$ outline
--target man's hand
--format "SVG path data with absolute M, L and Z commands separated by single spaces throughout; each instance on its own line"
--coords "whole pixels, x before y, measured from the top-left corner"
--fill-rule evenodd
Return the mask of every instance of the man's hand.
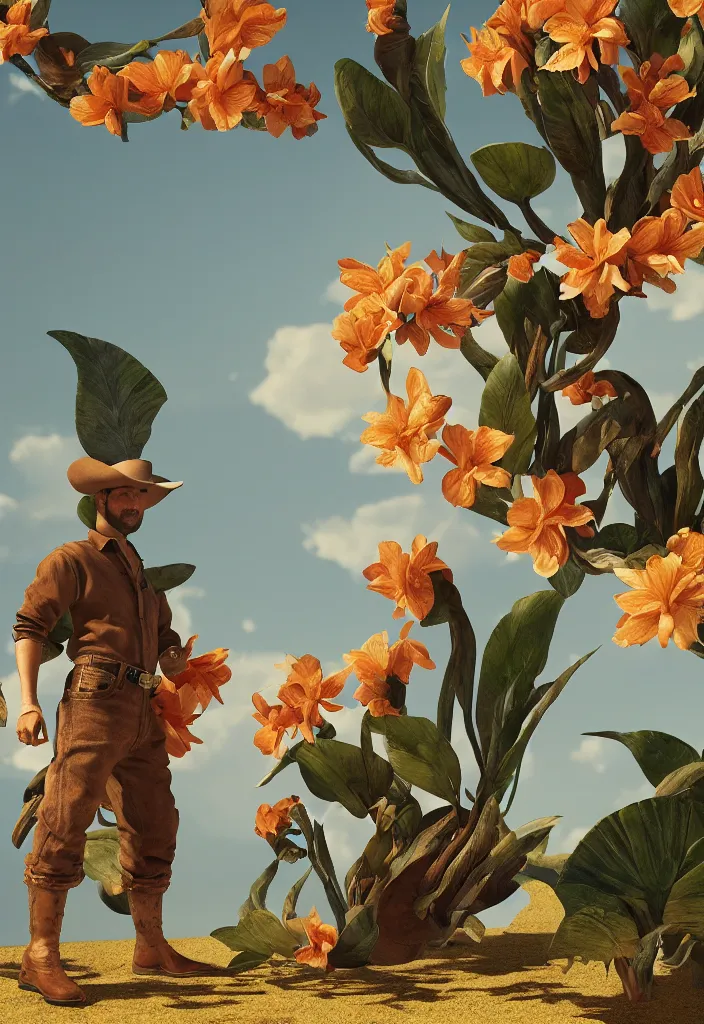
M 20 715 L 17 722 L 17 734 L 19 741 L 27 745 L 37 746 L 42 744 L 48 742 L 48 735 L 45 721 L 41 712 L 34 710 L 29 710 Z M 43 733 L 43 738 L 39 739 L 40 733 Z
M 159 662 L 162 671 L 167 678 L 171 679 L 185 670 L 187 666 L 189 653 L 186 649 L 175 646 L 165 649 L 160 657 Z

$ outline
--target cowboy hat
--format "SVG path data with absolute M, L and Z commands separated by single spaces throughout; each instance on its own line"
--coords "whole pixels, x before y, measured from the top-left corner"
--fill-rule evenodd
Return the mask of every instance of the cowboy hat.
M 99 491 L 107 488 L 130 487 L 136 486 L 147 491 L 146 508 L 152 507 L 173 490 L 183 485 L 182 481 L 174 482 L 153 474 L 151 462 L 141 459 L 125 460 L 112 466 L 87 456 L 72 462 L 67 471 L 67 476 L 72 487 L 83 494 L 94 495 Z

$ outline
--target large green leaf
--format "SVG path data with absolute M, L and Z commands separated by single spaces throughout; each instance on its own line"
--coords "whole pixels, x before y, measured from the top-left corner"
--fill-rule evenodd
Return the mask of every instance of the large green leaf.
M 546 148 L 518 142 L 492 144 L 479 148 L 470 157 L 481 178 L 499 197 L 518 205 L 546 191 L 554 182 L 556 171 L 556 164 L 552 153 Z
M 608 901 L 609 906 L 602 906 L 594 896 L 594 902 L 573 914 L 563 918 L 553 938 L 548 955 L 551 960 L 560 958 L 577 959 L 585 963 L 600 961 L 608 964 L 617 957 L 632 957 L 638 948 L 639 940 L 638 929 L 620 901 L 614 898 Z
M 373 167 L 388 179 L 395 183 L 402 184 L 417 184 L 439 193 L 438 188 L 424 176 L 412 169 L 400 169 L 380 159 L 371 147 L 360 140 L 347 124 L 347 132 L 352 142 L 358 150 Z
M 79 500 L 77 507 L 77 514 L 79 519 L 88 529 L 96 529 L 97 511 L 94 495 L 86 495 Z
M 677 478 L 677 494 L 673 527 L 674 531 L 686 526 L 692 526 L 704 489 L 704 480 L 700 466 L 700 455 L 702 443 L 704 439 L 704 394 L 693 401 L 684 417 L 678 435 L 675 451 L 675 463 Z
M 298 945 L 278 918 L 271 911 L 258 909 L 246 914 L 236 926 L 227 926 L 216 929 L 209 934 L 233 951 L 258 953 L 269 957 L 275 953 L 291 958 Z
M 678 931 L 688 932 L 699 939 L 704 938 L 704 860 L 700 848 L 698 852 L 699 862 L 677 880 L 670 891 L 668 900 L 663 913 L 663 923 L 677 928 Z
M 585 572 L 576 561 L 574 555 L 571 554 L 566 564 L 559 569 L 558 572 L 549 577 L 548 581 L 553 589 L 565 599 L 574 595 L 581 586 L 585 578 Z
M 320 799 L 340 803 L 356 817 L 365 818 L 370 807 L 389 790 L 393 776 L 393 768 L 386 760 L 373 752 L 367 764 L 359 747 L 336 740 L 326 740 L 317 738 L 314 744 L 304 743 L 296 750 L 296 759 L 303 779 L 311 792 Z
M 119 831 L 116 827 L 102 828 L 86 833 L 86 840 L 83 865 L 86 876 L 102 884 L 109 895 L 114 896 L 122 892 L 122 871 L 119 860 Z
M 407 149 L 406 143 L 410 133 L 410 118 L 409 109 L 396 91 L 354 60 L 343 58 L 335 63 L 335 90 L 337 99 L 347 126 L 361 143 L 371 147 Z
M 382 727 L 389 758 L 394 771 L 407 782 L 427 792 L 446 800 L 453 805 L 458 807 L 461 781 L 461 769 L 457 756 L 448 740 L 443 737 L 434 723 L 425 717 L 399 716 L 386 716 L 378 721 L 383 723 Z
M 474 243 L 496 243 L 496 238 L 489 230 L 480 226 L 465 221 L 448 212 L 447 214 L 453 223 L 461 237 L 467 241 Z
M 704 777 L 704 761 L 696 761 L 676 769 L 665 777 L 656 789 L 656 796 L 670 796 L 691 791 L 695 794 L 701 794 L 703 789 L 702 781 Z
M 185 563 L 174 563 L 169 565 L 145 568 L 143 572 L 156 592 L 163 592 L 168 591 L 185 583 L 193 574 L 196 566 Z
M 471 285 L 484 270 L 508 260 L 510 256 L 523 252 L 526 247 L 516 234 L 510 231 L 505 231 L 502 241 L 481 241 L 469 247 L 466 251 L 466 256 L 461 269 L 459 286 L 457 291 L 458 297 L 465 297 Z
M 647 779 L 655 787 L 659 786 L 665 777 L 675 770 L 685 765 L 699 761 L 699 753 L 687 743 L 667 733 L 650 730 L 642 730 L 631 732 L 600 731 L 583 733 L 583 735 L 607 738 L 620 742 L 630 750 Z
M 633 50 L 642 61 L 649 60 L 653 53 L 657 53 L 666 58 L 676 53 L 679 45 L 683 26 L 683 21 L 674 15 L 668 4 L 655 0 L 621 0 L 619 7 L 619 19 L 623 22 Z
M 83 74 L 89 74 L 96 65 L 110 68 L 114 71 L 126 66 L 136 57 L 147 54 L 150 44 L 148 40 L 143 40 L 135 44 L 112 42 L 101 42 L 93 44 L 83 49 L 76 57 L 76 65 Z
M 446 86 L 445 63 L 446 52 L 445 39 L 445 30 L 450 7 L 448 6 L 441 20 L 432 28 L 420 35 L 416 40 L 414 59 L 417 72 L 426 90 L 434 110 L 440 120 L 444 120 L 446 111 Z
M 530 464 L 537 433 L 536 421 L 531 409 L 530 397 L 517 358 L 510 352 L 499 361 L 489 375 L 482 396 L 478 421 L 480 426 L 487 426 L 514 435 L 514 441 L 498 465 L 515 474 L 525 474 Z
M 75 417 L 78 439 L 88 456 L 111 465 L 126 460 L 139 459 L 150 436 L 153 420 L 168 397 L 161 384 L 138 360 L 116 345 L 68 331 L 49 331 L 49 335 L 65 347 L 77 365 L 78 377 Z
M 370 962 L 371 955 L 379 935 L 379 930 L 376 920 L 376 908 L 370 905 L 353 907 L 348 913 L 346 926 L 341 932 L 335 945 L 328 955 L 328 961 L 331 966 L 337 968 L 353 968 L 365 966 Z
M 517 735 L 525 716 L 522 712 L 529 700 L 534 682 L 545 667 L 557 618 L 565 600 L 554 591 L 544 590 L 516 601 L 509 613 L 502 618 L 494 629 L 484 650 L 477 693 L 476 719 L 482 750 L 486 758 L 491 745 L 492 736 L 500 732 L 504 721 L 514 709 L 518 712 Z
M 277 858 L 266 867 L 264 871 L 255 881 L 251 886 L 248 898 L 240 908 L 239 913 L 240 918 L 256 910 L 266 910 L 266 898 L 270 885 L 277 873 L 280 861 Z
M 507 785 L 512 776 L 519 770 L 528 744 L 545 713 L 557 698 L 578 668 L 586 662 L 595 652 L 595 650 L 588 653 L 567 669 L 546 689 L 531 711 L 517 740 L 504 756 L 497 771 L 496 780 L 496 788 L 500 790 Z
M 336 875 L 325 839 L 323 826 L 318 821 L 312 823 L 305 807 L 301 802 L 291 808 L 291 817 L 301 829 L 306 843 L 310 862 L 321 882 L 331 908 L 335 917 L 338 933 L 344 928 L 347 905 Z

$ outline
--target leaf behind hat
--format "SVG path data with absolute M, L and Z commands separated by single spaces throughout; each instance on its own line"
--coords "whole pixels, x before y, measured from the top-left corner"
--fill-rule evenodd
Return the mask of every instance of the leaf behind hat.
M 150 436 L 153 420 L 168 397 L 163 386 L 136 358 L 114 344 L 68 331 L 56 330 L 47 333 L 65 347 L 73 359 L 78 371 L 75 417 L 76 429 L 79 441 L 87 455 L 109 465 L 128 460 L 141 458 L 143 449 Z

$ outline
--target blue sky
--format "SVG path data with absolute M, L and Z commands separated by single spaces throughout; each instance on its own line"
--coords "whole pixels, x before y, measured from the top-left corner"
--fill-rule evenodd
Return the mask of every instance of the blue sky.
M 327 117 L 313 139 L 272 138 L 265 134 L 181 132 L 174 116 L 132 127 L 128 146 L 99 129 L 84 129 L 7 67 L 0 68 L 0 112 L 6 154 L 2 246 L 3 373 L 0 379 L 0 621 L 0 675 L 9 710 L 8 728 L 0 734 L 0 872 L 5 881 L 0 944 L 21 944 L 28 938 L 22 857 L 8 841 L 28 779 L 50 759 L 49 747 L 23 748 L 15 737 L 19 692 L 11 641 L 13 618 L 39 561 L 58 544 L 85 536 L 65 474 L 69 462 L 82 454 L 74 429 L 75 367 L 47 330 L 68 329 L 114 342 L 134 354 L 158 376 L 169 394 L 144 453 L 157 472 L 186 484 L 147 516 L 135 542 L 147 566 L 186 560 L 198 566 L 190 582 L 170 596 L 182 639 L 197 631 L 196 653 L 228 646 L 233 678 L 193 730 L 205 743 L 171 765 L 181 824 L 172 887 L 164 903 L 169 936 L 199 935 L 233 922 L 251 882 L 269 861 L 269 848 L 252 833 L 256 806 L 296 792 L 324 826 L 341 877 L 359 853 L 370 827 L 310 797 L 293 767 L 262 790 L 254 786 L 272 765 L 252 745 L 251 693 L 261 688 L 271 701 L 284 677 L 274 666 L 287 653 L 316 655 L 330 671 L 377 630 L 396 632 L 391 603 L 367 591 L 360 570 L 376 559 L 379 540 L 397 539 L 406 549 L 417 532 L 439 541 L 439 555 L 451 564 L 481 645 L 515 599 L 545 587 L 526 558 L 509 559 L 491 543 L 493 524 L 445 502 L 439 487 L 445 467 L 430 463 L 422 486 L 375 466 L 358 441 L 364 412 L 384 407 L 377 375 L 347 370 L 329 330 L 344 301 L 336 261 L 346 255 L 376 264 L 388 243 L 413 242 L 412 260 L 442 246 L 456 253 L 462 244 L 445 212 L 462 213 L 433 192 L 390 184 L 367 165 L 348 140 L 333 92 L 333 64 L 344 55 L 375 69 L 362 0 L 337 4 L 310 0 L 291 8 L 286 29 L 247 63 L 254 71 L 288 53 L 302 82 L 316 81 Z M 662 729 L 703 747 L 701 662 L 674 648 L 618 649 L 611 640 L 619 612 L 611 596 L 623 586 L 610 576 L 590 579 L 561 612 L 545 679 L 601 643 L 601 649 L 574 677 L 534 737 L 509 822 L 517 826 L 542 815 L 563 815 L 549 848 L 566 851 L 599 817 L 652 792 L 625 748 L 579 735 L 586 730 Z M 609 354 L 610 365 L 636 376 L 652 393 L 657 413 L 665 410 L 704 359 L 697 321 L 704 309 L 703 271 L 692 266 L 673 295 L 625 303 L 622 333 Z M 458 65 L 467 52 L 459 35 L 492 14 L 489 5 L 455 3 L 448 22 L 448 123 L 463 154 L 493 141 L 539 141 L 513 96 L 485 98 Z M 196 2 L 144 3 L 94 5 L 55 0 L 54 30 L 75 30 L 92 40 L 134 40 L 162 33 L 193 16 Z M 397 355 L 391 389 L 401 395 L 409 365 L 421 367 L 434 391 L 454 398 L 449 420 L 475 427 L 481 379 L 459 354 L 434 348 L 420 361 L 407 344 Z M 102 907 L 88 879 L 68 899 L 63 935 L 66 940 L 129 937 L 132 923 Z M 411 678 L 408 709 L 431 717 L 449 647 L 445 627 L 415 628 L 439 667 Z M 560 178 L 536 204 L 560 233 L 578 213 L 574 197 Z M 64 656 L 42 670 L 38 691 L 51 732 L 68 664 Z M 417 35 L 441 17 L 443 0 L 409 0 L 410 20 Z M 271 892 L 273 910 L 302 871 L 285 864 Z M 299 905 L 332 919 L 318 887 L 309 880 Z M 525 897 L 521 894 L 484 917 L 489 926 L 507 924 Z M 355 740 L 360 715 L 355 709 L 334 717 L 341 738 Z M 466 736 L 457 737 L 466 783 L 472 789 L 474 768 Z M 476 338 L 499 354 L 506 349 L 491 320 Z M 607 165 L 613 176 L 619 169 L 619 143 L 608 144 Z M 609 521 L 624 517 L 624 503 L 614 502 Z M 342 700 L 352 710 L 353 679 Z M 599 472 L 586 476 L 593 497 Z M 564 426 L 576 422 L 567 402 Z

